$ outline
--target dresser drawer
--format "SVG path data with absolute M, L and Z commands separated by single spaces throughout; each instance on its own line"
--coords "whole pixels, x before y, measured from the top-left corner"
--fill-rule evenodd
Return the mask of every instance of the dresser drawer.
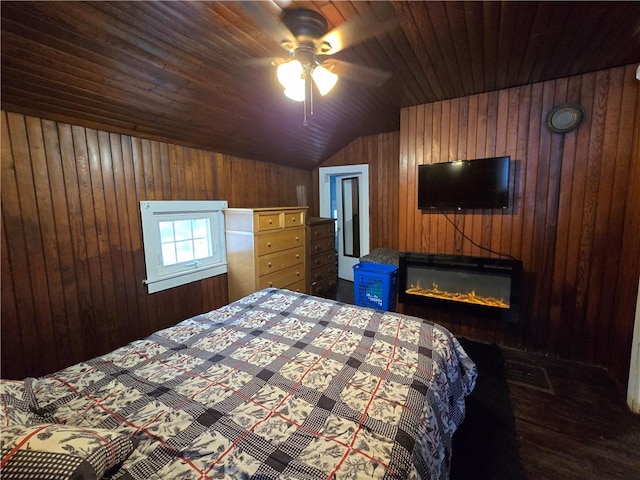
M 310 266 L 312 269 L 329 263 L 334 265 L 336 262 L 336 255 L 334 251 L 329 251 L 331 252 L 327 252 L 316 254 L 311 257 Z
M 258 275 L 260 276 L 269 274 L 303 262 L 304 260 L 304 246 L 295 248 L 261 256 L 258 259 Z
M 316 295 L 326 293 L 331 291 L 335 289 L 337 285 L 337 277 L 331 277 L 320 280 L 311 282 L 310 291 L 310 295 Z
M 266 212 L 264 213 L 259 213 L 255 214 L 255 218 L 256 232 L 266 231 L 273 230 L 281 229 L 283 225 L 282 214 L 277 212 Z
M 304 228 L 299 229 L 281 230 L 282 231 L 256 236 L 256 247 L 257 255 L 260 256 L 305 245 L 305 235 Z
M 327 264 L 317 268 L 312 269 L 310 273 L 310 279 L 312 282 L 315 281 L 320 280 L 327 277 L 333 277 L 337 276 L 336 264 Z
M 283 270 L 259 277 L 258 284 L 259 289 L 270 287 L 274 287 L 283 288 L 299 281 L 305 282 L 304 267 L 304 263 L 287 268 Z
M 333 222 L 329 223 L 326 223 L 315 225 L 310 226 L 310 236 L 312 241 L 322 238 L 327 237 L 334 237 L 335 231 L 335 227 Z
M 299 292 L 306 292 L 306 287 L 305 280 L 301 280 L 292 284 L 282 287 L 292 291 Z
M 323 239 L 313 240 L 311 243 L 311 256 L 322 252 L 335 252 L 335 242 L 334 237 L 328 237 Z
M 325 223 L 318 225 L 311 225 L 310 230 L 311 239 L 314 240 L 320 238 L 329 237 L 333 237 L 335 234 L 335 227 L 333 223 Z
M 304 226 L 304 211 L 300 211 L 296 212 L 284 212 L 284 228 L 288 228 L 300 226 Z

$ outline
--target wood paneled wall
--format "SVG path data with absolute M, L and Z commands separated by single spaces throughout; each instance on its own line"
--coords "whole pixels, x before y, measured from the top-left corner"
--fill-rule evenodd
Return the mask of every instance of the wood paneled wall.
M 624 382 L 628 373 L 636 293 L 640 271 L 640 169 L 636 144 L 640 120 L 640 82 L 636 81 L 635 65 L 403 109 L 401 115 L 399 174 L 399 250 L 409 251 L 486 256 L 498 252 L 522 259 L 526 275 L 526 313 L 519 328 L 509 327 L 505 324 L 457 321 L 453 326 L 459 334 L 553 353 L 565 357 L 608 367 Z M 420 164 L 496 156 L 511 155 L 512 161 L 513 206 L 505 211 L 482 210 L 460 213 L 448 212 L 448 220 L 443 214 L 417 210 L 417 169 Z M 586 110 L 586 118 L 578 129 L 565 134 L 553 134 L 545 126 L 546 115 L 555 106 L 565 102 L 579 102 Z
M 308 204 L 306 196 L 311 197 L 311 172 L 227 156 L 211 152 L 70 125 L 2 111 L 1 155 L 2 159 L 2 317 L 1 330 L 3 378 L 20 378 L 44 374 L 103 353 L 193 315 L 227 304 L 227 279 L 224 275 L 150 295 L 142 283 L 145 275 L 139 208 L 139 200 L 203 199 L 226 199 L 232 207 L 264 207 Z
M 399 132 L 393 132 L 384 134 L 362 137 L 356 140 L 323 163 L 321 167 L 361 164 L 369 164 L 370 192 L 370 249 L 381 247 L 398 248 L 398 173 Z M 314 204 L 318 204 L 319 200 L 318 184 L 319 178 L 318 168 L 313 171 Z M 319 215 L 319 205 L 317 205 L 314 215 Z

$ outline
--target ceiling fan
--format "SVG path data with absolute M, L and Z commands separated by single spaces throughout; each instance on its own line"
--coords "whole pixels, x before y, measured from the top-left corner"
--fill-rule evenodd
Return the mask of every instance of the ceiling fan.
M 277 77 L 284 89 L 284 94 L 289 98 L 306 103 L 307 99 L 312 103 L 314 84 L 320 94 L 324 95 L 331 91 L 340 76 L 373 86 L 380 86 L 390 78 L 391 73 L 377 69 L 332 58 L 330 56 L 340 51 L 394 28 L 398 23 L 398 18 L 392 15 L 381 21 L 372 14 L 355 17 L 329 31 L 327 20 L 319 12 L 304 8 L 289 8 L 281 9 L 273 2 L 259 2 L 241 2 L 242 8 L 266 34 L 278 43 L 288 54 L 284 57 L 274 57 L 263 59 L 254 59 L 246 62 L 252 64 L 268 64 L 277 68 Z M 306 126 L 306 106 L 304 123 Z

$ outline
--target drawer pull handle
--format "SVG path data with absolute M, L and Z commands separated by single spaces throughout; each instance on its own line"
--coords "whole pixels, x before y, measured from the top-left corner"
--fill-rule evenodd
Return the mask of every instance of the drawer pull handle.
M 296 218 L 294 216 L 292 219 L 293 224 L 294 223 L 296 222 Z
M 269 282 L 269 287 L 272 287 L 273 285 L 273 283 L 271 282 Z
M 295 259 L 297 259 L 301 258 L 300 257 L 299 253 L 298 255 L 297 253 L 295 257 L 297 258 Z
M 295 239 L 297 243 L 300 239 L 300 238 L 296 236 Z
M 300 272 L 296 272 L 296 276 L 299 277 L 300 276 Z
M 268 266 L 267 264 L 268 268 L 271 268 L 272 264 L 271 262 L 268 262 Z
M 269 248 L 272 246 L 271 242 L 268 242 L 267 245 L 268 249 Z
M 270 219 L 268 222 L 269 224 L 270 225 L 274 222 Z

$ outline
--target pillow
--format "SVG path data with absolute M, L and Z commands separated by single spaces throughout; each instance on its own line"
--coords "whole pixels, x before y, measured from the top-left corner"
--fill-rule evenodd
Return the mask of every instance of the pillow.
M 399 253 L 397 250 L 389 248 L 377 248 L 368 254 L 360 257 L 359 262 L 365 262 L 394 265 L 399 266 Z
M 99 429 L 93 429 L 57 424 L 43 424 L 30 426 L 14 426 L 3 430 L 0 438 L 1 454 L 0 465 L 3 480 L 23 480 L 37 478 L 51 480 L 73 479 L 73 480 L 101 478 L 106 472 L 122 463 L 134 449 L 134 445 L 129 435 L 118 431 Z

